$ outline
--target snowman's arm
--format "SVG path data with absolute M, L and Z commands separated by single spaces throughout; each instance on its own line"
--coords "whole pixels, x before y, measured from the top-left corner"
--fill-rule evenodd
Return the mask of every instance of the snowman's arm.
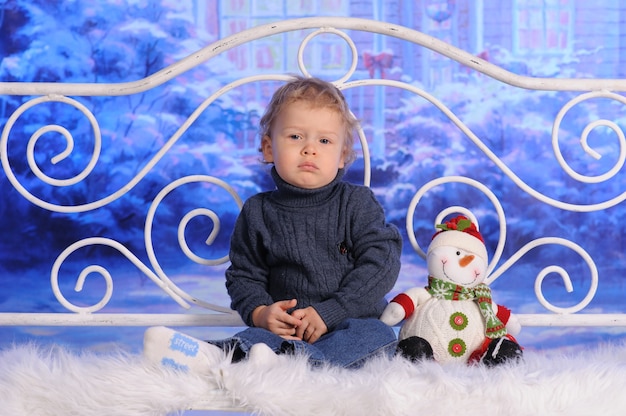
M 380 318 L 381 321 L 390 326 L 395 325 L 412 314 L 415 308 L 426 300 L 431 296 L 424 288 L 412 288 L 395 296 L 388 304 Z
M 521 331 L 521 325 L 518 319 L 515 315 L 511 313 L 510 309 L 503 306 L 492 303 L 493 309 L 497 316 L 506 326 L 507 331 L 511 336 L 517 336 Z

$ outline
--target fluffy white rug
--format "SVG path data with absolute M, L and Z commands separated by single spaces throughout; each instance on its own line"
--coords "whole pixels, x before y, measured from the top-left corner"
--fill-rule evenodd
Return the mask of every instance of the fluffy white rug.
M 193 404 L 195 408 L 212 403 L 238 403 L 261 415 L 451 415 L 455 414 L 500 415 L 620 415 L 626 411 L 626 345 L 604 345 L 572 355 L 526 350 L 523 363 L 497 368 L 455 366 L 443 367 L 434 363 L 412 364 L 399 358 L 374 360 L 361 370 L 325 369 L 311 370 L 301 358 L 274 356 L 269 359 L 231 364 L 225 359 L 202 377 L 150 365 L 141 356 L 119 352 L 107 354 L 73 353 L 61 348 L 46 348 L 29 345 L 21 345 L 0 351 L 0 415 L 70 416 L 75 415 L 101 416 L 153 416 L 179 413 Z

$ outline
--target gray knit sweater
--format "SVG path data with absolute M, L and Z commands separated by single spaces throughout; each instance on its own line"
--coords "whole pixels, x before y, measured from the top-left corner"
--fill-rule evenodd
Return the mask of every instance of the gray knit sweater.
M 328 186 L 312 190 L 299 188 L 284 182 L 273 168 L 271 173 L 278 189 L 255 195 L 246 201 L 236 223 L 231 240 L 230 258 L 231 264 L 226 273 L 226 286 L 232 301 L 231 307 L 237 310 L 247 325 L 253 326 L 251 314 L 256 307 L 282 300 L 297 299 L 297 308 L 314 307 L 330 330 L 347 318 L 379 317 L 386 304 L 384 296 L 393 288 L 399 272 L 402 240 L 397 228 L 386 222 L 383 210 L 370 189 L 343 181 L 343 168 Z

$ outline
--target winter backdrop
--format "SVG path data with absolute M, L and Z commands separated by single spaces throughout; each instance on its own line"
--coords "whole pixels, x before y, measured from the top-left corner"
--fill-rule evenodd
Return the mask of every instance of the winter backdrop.
M 456 0 L 388 1 L 325 0 L 321 1 L 123 0 L 92 2 L 32 0 L 0 0 L 0 80 L 47 82 L 120 82 L 140 79 L 235 31 L 286 18 L 321 15 L 364 17 L 405 25 L 437 37 L 520 74 L 535 76 L 623 78 L 626 48 L 623 44 L 625 6 L 616 1 L 531 0 L 485 1 Z M 227 178 L 243 199 L 272 186 L 265 167 L 258 163 L 257 121 L 277 83 L 238 88 L 211 105 L 133 191 L 101 209 L 76 214 L 54 213 L 39 208 L 18 195 L 3 173 L 0 177 L 0 221 L 5 237 L 0 242 L 0 310 L 10 312 L 62 312 L 49 283 L 51 264 L 68 245 L 83 238 L 101 236 L 120 241 L 147 265 L 143 229 L 150 201 L 171 181 L 193 172 Z M 517 188 L 437 107 L 411 94 L 380 87 L 345 92 L 353 110 L 361 117 L 374 157 L 372 185 L 391 220 L 405 233 L 405 209 L 419 186 L 443 174 L 467 175 L 488 184 L 505 202 L 509 235 L 504 260 L 532 238 L 555 236 L 570 238 L 585 248 L 599 262 L 600 286 L 589 312 L 620 312 L 625 264 L 622 226 L 626 213 L 619 205 L 602 213 L 564 212 L 537 202 Z M 10 132 L 8 151 L 13 170 L 28 190 L 40 199 L 66 205 L 84 204 L 112 194 L 132 179 L 206 97 L 231 80 L 254 73 L 298 72 L 294 47 L 308 32 L 266 39 L 231 51 L 149 92 L 127 97 L 76 97 L 98 117 L 103 138 L 103 153 L 94 171 L 78 184 L 59 190 L 41 182 L 25 161 L 27 139 L 44 124 L 53 123 L 66 127 L 78 139 L 71 157 L 55 165 L 50 159 L 65 148 L 59 134 L 45 134 L 37 143 L 35 158 L 41 170 L 58 179 L 70 178 L 85 168 L 93 149 L 93 132 L 85 117 L 66 104 L 50 103 L 25 112 Z M 499 84 L 423 49 L 371 36 L 362 40 L 381 64 L 375 67 L 361 56 L 354 78 L 372 76 L 406 80 L 438 97 L 502 160 L 529 185 L 550 197 L 571 203 L 588 204 L 609 200 L 625 190 L 623 174 L 601 185 L 576 183 L 556 164 L 550 132 L 556 114 L 574 94 L 521 91 Z M 211 269 L 192 263 L 181 251 L 175 235 L 183 214 L 202 204 L 218 212 L 226 230 L 233 224 L 239 209 L 230 196 L 215 186 L 191 184 L 169 196 L 155 215 L 154 248 L 166 273 L 187 293 L 227 306 L 222 267 Z M 64 295 L 89 303 L 100 298 L 99 279 L 88 279 L 86 293 L 71 295 L 77 273 L 96 258 L 114 272 L 114 297 L 104 311 L 181 312 L 180 308 L 117 251 L 95 247 L 80 250 L 63 268 L 60 277 Z M 520 313 L 541 312 L 532 289 L 538 270 L 552 263 L 569 268 L 575 291 L 568 295 L 556 277 L 543 283 L 550 302 L 565 306 L 580 302 L 589 286 L 589 274 L 579 257 L 567 249 L 544 248 L 532 252 L 493 284 L 497 300 Z M 571 167 L 588 175 L 601 175 L 618 161 L 618 134 L 607 128 L 594 129 L 589 142 L 604 158 L 590 161 L 577 143 L 586 124 L 603 117 L 624 126 L 623 106 L 613 101 L 598 99 L 584 102 L 569 112 L 559 131 L 559 144 Z M 138 350 L 143 328 L 73 328 L 0 327 L 0 345 L 33 340 L 104 349 L 117 342 Z M 435 213 L 451 203 L 480 208 L 477 213 L 492 254 L 497 240 L 495 217 L 487 202 L 468 189 L 450 186 L 421 202 L 415 228 L 421 247 L 427 246 Z M 581 344 L 622 338 L 622 329 L 524 328 L 519 341 L 528 348 L 575 348 Z M 315 42 L 309 64 L 314 75 L 331 80 L 346 72 L 349 50 L 341 39 L 323 38 Z M 186 230 L 192 251 L 214 259 L 227 254 L 229 234 L 222 232 L 210 247 L 204 244 L 210 225 L 199 220 Z M 393 293 L 426 282 L 424 262 L 406 244 L 401 279 Z M 0 98 L 0 125 L 29 97 L 4 96 Z M 362 182 L 362 161 L 349 168 L 348 180 Z M 384 117 L 368 118 L 373 105 L 388 108 Z M 210 337 L 227 336 L 231 329 L 215 329 Z M 208 331 L 192 327 L 188 332 L 207 338 Z

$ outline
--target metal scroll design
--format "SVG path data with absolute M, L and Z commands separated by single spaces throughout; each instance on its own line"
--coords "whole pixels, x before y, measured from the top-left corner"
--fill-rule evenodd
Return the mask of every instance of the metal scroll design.
M 562 201 L 553 198 L 540 192 L 524 181 L 482 141 L 450 109 L 434 96 L 420 88 L 400 81 L 383 79 L 373 79 L 347 82 L 342 88 L 346 89 L 366 85 L 395 87 L 414 93 L 427 100 L 445 114 L 474 144 L 481 151 L 508 177 L 523 191 L 534 198 L 546 204 L 563 210 L 579 212 L 595 212 L 615 206 L 626 200 L 626 191 L 612 198 L 600 202 L 588 204 L 575 204 Z M 579 174 L 572 169 L 562 157 L 558 143 L 558 133 L 561 121 L 565 115 L 572 107 L 581 102 L 592 98 L 603 97 L 619 101 L 626 104 L 626 97 L 605 91 L 594 92 L 581 94 L 564 105 L 557 117 L 553 126 L 552 141 L 556 157 L 560 165 L 568 175 L 577 180 L 588 183 L 599 183 L 610 179 L 621 170 L 626 159 L 626 142 L 623 131 L 617 124 L 608 120 L 597 120 L 588 124 L 581 134 L 580 142 L 584 152 L 597 160 L 602 156 L 588 146 L 587 139 L 590 130 L 599 126 L 609 127 L 618 135 L 620 149 L 618 161 L 609 171 L 602 175 L 592 177 Z
M 613 121 L 604 119 L 596 120 L 586 125 L 581 134 L 580 141 L 581 147 L 585 153 L 596 160 L 602 159 L 602 154 L 590 147 L 588 140 L 589 135 L 592 130 L 600 126 L 606 127 L 613 131 L 617 136 L 619 147 L 619 155 L 614 165 L 608 171 L 603 174 L 595 176 L 589 176 L 580 174 L 568 165 L 563 156 L 559 145 L 558 134 L 561 123 L 568 111 L 578 104 L 584 101 L 596 98 L 606 98 L 614 100 L 626 105 L 626 97 L 618 94 L 607 91 L 596 91 L 578 95 L 565 104 L 556 116 L 552 131 L 552 146 L 557 160 L 565 172 L 571 177 L 580 182 L 587 183 L 598 183 L 606 181 L 612 178 L 621 171 L 626 160 L 626 141 L 624 133 L 621 127 Z M 616 205 L 626 199 L 626 191 L 617 197 L 599 204 L 593 206 L 594 210 L 601 210 Z
M 53 293 L 62 305 L 71 311 L 79 313 L 91 313 L 102 309 L 109 301 L 113 292 L 113 280 L 108 270 L 100 265 L 90 265 L 84 268 L 78 277 L 75 287 L 75 291 L 82 291 L 87 276 L 94 273 L 99 274 L 104 280 L 106 284 L 105 292 L 102 298 L 94 304 L 89 306 L 79 306 L 70 302 L 62 293 L 59 284 L 59 271 L 62 265 L 71 254 L 84 247 L 97 245 L 110 247 L 116 250 L 125 257 L 182 307 L 189 309 L 191 304 L 217 312 L 232 314 L 237 314 L 228 308 L 206 302 L 190 295 L 176 285 L 162 269 L 156 257 L 152 241 L 152 231 L 154 215 L 159 205 L 168 194 L 185 184 L 201 182 L 214 184 L 224 189 L 232 196 L 239 208 L 244 204 L 234 189 L 221 179 L 205 175 L 193 175 L 178 179 L 167 186 L 156 196 L 149 209 L 144 231 L 144 241 L 152 269 L 146 265 L 126 247 L 117 241 L 108 238 L 98 237 L 92 237 L 77 241 L 65 249 L 57 258 L 53 266 L 51 274 L 51 281 Z M 206 241 L 207 246 L 212 244 L 220 228 L 219 216 L 212 210 L 207 208 L 197 208 L 188 212 L 179 223 L 178 232 L 178 241 L 181 248 L 187 257 L 200 264 L 215 265 L 224 263 L 228 260 L 227 256 L 216 259 L 207 259 L 193 253 L 185 239 L 185 228 L 193 218 L 200 216 L 208 217 L 213 223 L 212 231 Z
M 21 184 L 11 168 L 8 153 L 8 140 L 10 132 L 18 118 L 27 110 L 42 103 L 54 101 L 68 104 L 79 110 L 89 121 L 92 127 L 94 144 L 91 156 L 87 165 L 81 172 L 69 179 L 56 179 L 45 174 L 38 166 L 34 155 L 37 142 L 45 133 L 54 132 L 59 133 L 65 140 L 65 147 L 63 151 L 52 158 L 51 162 L 55 164 L 72 155 L 75 143 L 73 135 L 64 127 L 52 124 L 41 127 L 30 136 L 27 145 L 27 158 L 29 167 L 35 176 L 43 182 L 52 186 L 61 187 L 73 185 L 83 180 L 91 173 L 99 158 L 102 144 L 100 128 L 94 115 L 82 104 L 76 100 L 62 96 L 48 96 L 31 99 L 18 108 L 12 115 L 4 127 L 0 141 L 0 157 L 7 177 L 16 190 L 30 202 L 49 211 L 65 213 L 84 212 L 100 208 L 120 198 L 132 190 L 173 145 L 206 107 L 220 95 L 213 95 L 202 104 L 196 111 L 136 176 L 118 190 L 98 200 L 80 205 L 61 205 L 42 200 L 33 194 Z M 155 256 L 151 238 L 154 213 L 162 200 L 169 192 L 187 183 L 198 182 L 211 183 L 224 188 L 232 197 L 240 209 L 243 203 L 236 191 L 225 182 L 217 178 L 205 175 L 192 175 L 173 182 L 163 189 L 151 204 L 145 226 L 144 238 L 152 269 L 143 264 L 139 258 L 119 242 L 108 238 L 97 237 L 87 238 L 76 242 L 68 247 L 57 257 L 51 272 L 51 282 L 53 293 L 61 304 L 69 310 L 81 313 L 90 313 L 102 309 L 109 301 L 113 292 L 113 280 L 109 271 L 104 267 L 97 265 L 86 266 L 80 274 L 75 285 L 75 291 L 82 291 L 88 276 L 98 274 L 104 279 L 106 286 L 104 294 L 98 302 L 89 306 L 79 306 L 72 303 L 63 295 L 59 286 L 59 271 L 63 262 L 74 252 L 86 246 L 108 246 L 118 251 L 178 303 L 185 308 L 189 308 L 191 303 L 217 312 L 235 313 L 228 308 L 208 303 L 189 295 L 172 282 L 163 271 Z M 209 246 L 221 226 L 216 212 L 206 208 L 198 208 L 185 215 L 178 227 L 178 240 L 182 251 L 192 260 L 200 264 L 220 264 L 228 261 L 226 256 L 216 260 L 204 259 L 194 254 L 190 249 L 184 237 L 184 230 L 189 221 L 198 216 L 205 216 L 213 222 L 213 231 L 206 241 Z
M 27 159 L 29 167 L 36 177 L 46 184 L 59 187 L 72 185 L 80 182 L 90 174 L 98 161 L 102 144 L 101 131 L 96 118 L 90 110 L 77 100 L 63 96 L 54 95 L 40 97 L 29 100 L 16 109 L 5 125 L 0 138 L 0 158 L 5 174 L 13 186 L 22 196 L 35 205 L 47 210 L 57 212 L 81 212 L 101 207 L 118 198 L 127 191 L 121 190 L 104 199 L 80 206 L 67 206 L 57 205 L 41 199 L 34 195 L 21 184 L 12 170 L 8 153 L 8 138 L 15 123 L 21 115 L 29 109 L 46 102 L 61 102 L 72 106 L 78 110 L 89 120 L 94 136 L 94 144 L 91 156 L 87 165 L 80 173 L 69 179 L 56 179 L 45 174 L 37 164 L 34 153 L 37 142 L 45 133 L 54 132 L 59 133 L 65 140 L 66 147 L 62 152 L 51 158 L 52 164 L 56 164 L 71 156 L 74 149 L 75 140 L 71 133 L 64 127 L 52 124 L 41 127 L 32 134 L 27 143 Z

